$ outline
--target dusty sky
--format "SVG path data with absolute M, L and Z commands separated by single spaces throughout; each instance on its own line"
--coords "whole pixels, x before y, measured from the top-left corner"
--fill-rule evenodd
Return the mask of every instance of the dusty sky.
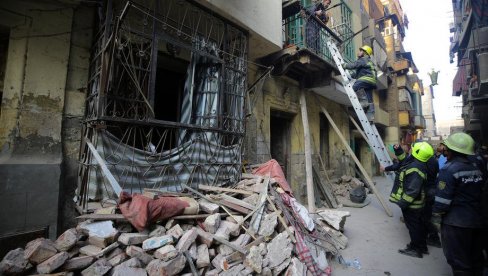
M 457 119 L 461 119 L 461 97 L 452 97 L 452 81 L 457 70 L 455 63 L 449 64 L 449 52 L 450 40 L 449 23 L 453 21 L 453 17 L 451 1 L 441 0 L 400 0 L 402 7 L 408 18 L 409 23 L 404 40 L 404 46 L 406 51 L 411 51 L 415 63 L 419 70 L 419 77 L 423 80 L 424 86 L 430 85 L 430 78 L 427 74 L 433 68 L 440 71 L 438 79 L 439 85 L 434 86 L 434 107 L 437 123 L 443 123 L 442 121 Z

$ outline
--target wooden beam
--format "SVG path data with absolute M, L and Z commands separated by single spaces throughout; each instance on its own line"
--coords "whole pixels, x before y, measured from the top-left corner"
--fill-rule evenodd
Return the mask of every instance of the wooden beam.
M 313 212 L 316 208 L 315 204 L 315 200 L 313 182 L 312 166 L 311 149 L 310 132 L 308 118 L 305 90 L 302 88 L 300 97 L 301 111 L 302 120 L 304 133 L 305 155 L 306 184 L 308 208 L 309 212 Z
M 90 141 L 86 141 L 87 144 L 92 153 L 101 169 L 103 174 L 109 182 L 113 189 L 116 196 L 119 197 L 120 193 L 122 192 L 122 188 L 121 187 L 115 179 L 112 174 L 109 170 L 104 161 L 94 146 Z
M 78 219 L 90 219 L 95 221 L 102 220 L 110 220 L 123 221 L 127 221 L 127 219 L 121 214 L 84 214 L 86 215 L 82 215 L 75 218 Z
M 225 192 L 242 194 L 247 195 L 251 195 L 255 194 L 254 192 L 238 189 L 227 188 L 221 187 L 217 187 L 200 184 L 198 187 L 199 190 L 209 191 L 218 192 Z
M 355 155 L 353 150 L 351 148 L 341 132 L 335 123 L 330 115 L 327 111 L 324 106 L 321 106 L 322 111 L 327 118 L 329 122 L 332 126 L 349 153 L 364 176 L 369 185 L 369 186 L 380 202 L 389 217 L 393 216 L 393 214 L 389 208 L 386 204 L 376 188 L 372 180 L 360 162 Z
M 355 119 L 350 115 L 349 114 L 349 118 L 359 132 L 362 136 L 364 140 L 368 143 L 368 144 L 372 149 L 372 147 L 365 133 L 364 132 L 359 126 Z

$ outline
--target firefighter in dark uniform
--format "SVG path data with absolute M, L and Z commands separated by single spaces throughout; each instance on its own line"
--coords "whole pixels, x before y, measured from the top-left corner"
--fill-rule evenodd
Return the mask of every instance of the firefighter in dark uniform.
M 445 146 L 444 154 L 447 158 L 447 163 L 439 172 L 432 217 L 432 223 L 440 230 L 444 254 L 455 276 L 468 275 L 482 275 L 483 266 L 482 243 L 483 225 L 482 202 L 482 190 L 484 182 L 482 171 L 472 160 L 474 141 L 467 133 L 453 133 L 442 142 Z
M 424 189 L 427 181 L 427 166 L 426 162 L 433 156 L 434 152 L 433 148 L 427 142 L 418 142 L 413 145 L 411 154 L 402 161 L 399 172 L 396 176 L 389 200 L 397 205 L 401 208 L 405 223 L 409 232 L 411 242 L 407 245 L 405 249 L 400 249 L 399 253 L 413 257 L 422 258 L 424 254 L 428 254 L 426 239 L 426 231 L 423 219 L 423 209 L 425 201 L 425 193 Z
M 423 210 L 424 216 L 424 223 L 426 228 L 427 234 L 427 244 L 436 247 L 441 248 L 441 244 L 437 229 L 430 223 L 432 212 L 432 208 L 434 203 L 436 186 L 436 182 L 439 170 L 439 165 L 437 159 L 433 155 L 427 162 L 427 182 L 425 187 L 426 199 L 425 205 Z

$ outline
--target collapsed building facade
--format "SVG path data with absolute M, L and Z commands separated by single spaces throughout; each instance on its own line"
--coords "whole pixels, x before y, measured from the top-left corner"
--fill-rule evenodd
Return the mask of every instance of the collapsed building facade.
M 3 1 L 0 10 L 0 42 L 3 83 L 0 123 L 0 187 L 1 217 L 5 222 L 0 228 L 3 243 L 13 237 L 28 240 L 35 236 L 54 236 L 72 222 L 74 216 L 89 209 L 89 201 L 116 200 L 115 182 L 124 190 L 136 193 L 146 188 L 180 191 L 182 183 L 196 188 L 200 184 L 220 186 L 236 184 L 243 170 L 273 158 L 278 161 L 297 198 L 306 203 L 304 116 L 308 120 L 314 162 L 321 164 L 321 173 L 331 175 L 355 174 L 355 166 L 330 122 L 322 112 L 325 107 L 369 174 L 377 173 L 377 164 L 367 143 L 351 121 L 348 111 L 350 104 L 330 54 L 323 42 L 327 39 L 339 45 L 346 60 L 353 61 L 360 45 L 372 45 L 378 74 L 378 89 L 374 92 L 375 123 L 386 144 L 414 141 L 417 129 L 425 128 L 420 106 L 421 82 L 413 73 L 416 69 L 411 56 L 400 44 L 404 36 L 404 18 L 399 1 L 332 1 L 338 6 L 330 10 L 331 20 L 326 24 L 300 11 L 314 3 L 307 1 L 135 1 Z M 315 24 L 319 34 L 311 40 L 306 37 L 305 24 Z

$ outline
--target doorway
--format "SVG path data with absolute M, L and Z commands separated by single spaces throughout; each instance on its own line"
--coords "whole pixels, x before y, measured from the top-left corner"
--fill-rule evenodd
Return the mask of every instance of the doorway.
M 278 111 L 273 111 L 272 109 L 270 119 L 270 145 L 271 157 L 277 161 L 280 165 L 283 171 L 286 178 L 289 179 L 291 146 L 290 138 L 291 122 L 294 115 L 289 113 Z

